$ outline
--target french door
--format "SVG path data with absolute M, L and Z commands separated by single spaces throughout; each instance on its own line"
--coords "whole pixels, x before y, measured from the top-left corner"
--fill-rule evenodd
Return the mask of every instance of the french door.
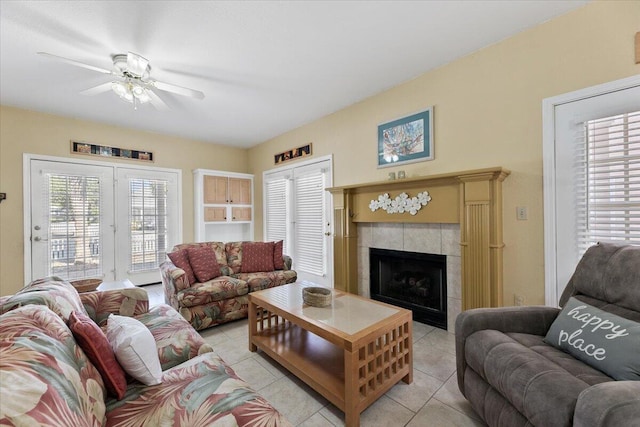
M 112 168 L 77 164 L 32 160 L 30 197 L 31 201 L 31 221 L 29 241 L 31 248 L 31 279 L 53 275 L 72 280 L 90 277 L 101 277 L 105 280 L 115 280 L 115 263 L 112 250 L 107 251 L 103 248 L 113 248 L 115 244 L 115 228 L 113 204 L 114 192 L 114 180 Z
M 331 223 L 332 211 L 331 195 L 325 190 L 332 185 L 331 158 L 301 163 L 292 167 L 281 168 L 264 173 L 264 204 L 265 240 L 284 240 L 284 251 L 293 257 L 293 268 L 297 271 L 299 279 L 333 287 L 333 274 L 332 227 Z
M 178 191 L 180 179 L 179 171 L 151 168 L 137 168 L 93 162 L 82 164 L 58 160 L 28 159 L 29 176 L 28 205 L 24 209 L 31 214 L 26 217 L 25 236 L 25 271 L 28 279 L 54 275 L 71 280 L 98 276 L 106 281 L 128 279 L 138 285 L 160 282 L 158 266 L 173 245 L 181 241 L 180 205 Z

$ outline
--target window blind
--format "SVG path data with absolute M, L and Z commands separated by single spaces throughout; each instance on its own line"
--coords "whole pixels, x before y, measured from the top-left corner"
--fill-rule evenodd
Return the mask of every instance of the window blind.
M 321 276 L 325 274 L 324 265 L 325 240 L 323 235 L 324 189 L 324 171 L 316 169 L 308 174 L 299 176 L 294 179 L 294 185 L 296 213 L 295 224 L 296 269 Z
M 44 223 L 48 224 L 49 234 L 47 239 L 49 248 L 47 261 L 49 274 L 59 276 L 66 279 L 77 279 L 102 275 L 101 236 L 101 223 L 100 219 L 101 199 L 101 186 L 100 179 L 95 176 L 71 175 L 52 173 L 45 173 L 43 192 L 43 200 L 48 208 L 45 211 L 48 218 L 44 218 Z
M 576 144 L 577 224 L 578 248 L 581 255 L 590 246 L 598 242 L 615 242 L 640 245 L 640 111 L 585 121 Z
M 167 190 L 168 184 L 167 180 L 132 178 L 129 181 L 129 197 L 130 259 L 130 272 L 139 272 L 157 269 L 159 264 L 166 258 L 168 234 L 167 223 L 168 219 L 167 198 Z

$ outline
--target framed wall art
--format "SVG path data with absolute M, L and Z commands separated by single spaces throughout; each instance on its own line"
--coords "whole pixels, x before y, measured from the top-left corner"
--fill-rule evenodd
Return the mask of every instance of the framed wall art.
M 434 159 L 433 140 L 433 106 L 424 111 L 391 121 L 378 126 L 378 168 L 395 166 L 403 164 L 425 161 Z
M 71 141 L 71 152 L 75 154 L 92 155 L 96 156 L 109 157 L 122 158 L 126 159 L 153 162 L 153 152 L 129 149 L 122 149 L 117 147 L 113 147 L 94 144 L 86 142 L 76 141 Z

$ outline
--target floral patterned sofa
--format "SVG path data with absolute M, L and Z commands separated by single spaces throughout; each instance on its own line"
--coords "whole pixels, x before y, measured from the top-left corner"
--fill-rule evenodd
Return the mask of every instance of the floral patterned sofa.
M 289 426 L 289 422 L 235 373 L 173 308 L 164 304 L 149 310 L 146 291 L 139 288 L 79 294 L 67 281 L 51 277 L 33 282 L 14 295 L 0 298 L 0 425 L 97 426 L 151 426 L 222 425 Z M 155 340 L 162 369 L 161 384 L 150 386 L 128 379 L 122 400 L 107 395 L 103 377 L 76 341 L 66 321 L 80 312 L 104 327 L 110 313 L 136 318 L 149 329 Z
M 160 265 L 165 298 L 165 302 L 177 310 L 195 329 L 199 330 L 248 316 L 248 293 L 297 281 L 297 273 L 291 269 L 292 259 L 288 256 L 282 254 L 282 241 L 276 242 L 209 242 L 180 244 L 174 247 L 167 260 Z M 216 271 L 205 275 L 199 275 L 198 267 L 205 271 L 210 267 Z

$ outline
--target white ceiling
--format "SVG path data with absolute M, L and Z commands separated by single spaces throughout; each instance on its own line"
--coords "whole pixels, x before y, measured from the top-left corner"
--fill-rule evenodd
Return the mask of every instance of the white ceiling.
M 587 3 L 583 1 L 266 1 L 255 2 L 201 1 L 4 1 L 0 2 L 0 104 L 222 144 L 249 147 L 341 109 L 447 63 Z M 157 91 L 172 110 L 164 113 L 144 104 L 136 111 L 111 91 L 95 96 L 79 95 L 80 91 L 110 80 L 109 76 L 37 55 L 39 50 L 111 70 L 111 55 L 133 51 L 150 60 L 154 79 L 203 91 L 206 97 L 202 101 Z

